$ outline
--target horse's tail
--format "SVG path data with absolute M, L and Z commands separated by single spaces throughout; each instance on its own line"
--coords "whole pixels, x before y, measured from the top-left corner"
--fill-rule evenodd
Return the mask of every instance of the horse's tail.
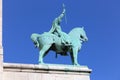
M 39 47 L 39 43 L 38 40 L 41 35 L 36 33 L 33 33 L 31 36 L 31 40 L 32 40 L 35 46 L 35 47 Z

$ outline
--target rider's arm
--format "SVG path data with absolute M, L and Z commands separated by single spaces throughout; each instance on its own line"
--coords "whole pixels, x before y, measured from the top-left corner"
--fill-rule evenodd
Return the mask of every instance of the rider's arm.
M 58 19 L 59 22 L 60 20 L 60 23 L 65 14 L 65 10 L 66 11 L 64 7 L 63 10 L 63 11 L 57 19 Z
M 65 14 L 65 8 L 63 8 L 63 10 L 61 14 L 56 18 L 55 19 L 52 24 L 52 27 L 50 31 L 49 32 L 51 33 L 55 31 L 55 30 L 60 30 L 61 32 L 61 28 L 60 25 L 61 21 Z M 59 32 L 60 31 L 58 31 L 58 32 Z

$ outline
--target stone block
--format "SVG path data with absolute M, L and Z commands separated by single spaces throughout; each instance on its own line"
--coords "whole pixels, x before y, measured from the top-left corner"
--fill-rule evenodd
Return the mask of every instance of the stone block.
M 37 73 L 28 73 L 28 75 L 29 79 L 27 80 L 42 80 L 41 77 L 42 79 L 41 74 Z M 48 78 L 48 80 L 49 80 L 49 79 Z
M 26 64 L 16 64 L 8 63 L 4 63 L 4 73 L 3 71 L 4 77 L 3 75 L 4 79 L 2 80 L 90 80 L 90 77 L 91 69 L 90 69 L 86 66 L 80 66 L 78 67 L 70 65 L 54 65 L 48 64 L 42 65 Z

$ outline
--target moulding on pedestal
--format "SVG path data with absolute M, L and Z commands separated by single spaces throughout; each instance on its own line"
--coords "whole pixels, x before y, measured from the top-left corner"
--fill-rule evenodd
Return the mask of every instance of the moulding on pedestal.
M 90 80 L 90 74 L 92 70 L 90 69 L 86 66 L 80 66 L 66 65 L 46 64 L 39 65 L 29 64 L 20 64 L 4 63 L 3 72 L 4 70 L 4 79 L 2 80 L 7 80 L 5 79 L 11 80 L 15 79 L 19 80 L 23 79 L 21 80 L 49 80 L 47 79 L 52 80 Z

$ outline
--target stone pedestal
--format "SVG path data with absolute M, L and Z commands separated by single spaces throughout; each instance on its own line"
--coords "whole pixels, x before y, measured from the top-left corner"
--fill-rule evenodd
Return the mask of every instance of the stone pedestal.
M 0 80 L 2 80 L 3 70 L 3 54 L 0 53 Z
M 2 0 L 0 0 L 0 80 L 2 80 L 3 68 L 3 54 L 2 41 Z
M 41 65 L 25 64 L 18 64 L 4 63 L 4 69 L 3 76 L 3 80 L 90 80 L 90 77 L 91 69 L 87 68 L 89 67 L 83 66 L 77 67 L 70 65 L 57 65 L 47 64 Z

